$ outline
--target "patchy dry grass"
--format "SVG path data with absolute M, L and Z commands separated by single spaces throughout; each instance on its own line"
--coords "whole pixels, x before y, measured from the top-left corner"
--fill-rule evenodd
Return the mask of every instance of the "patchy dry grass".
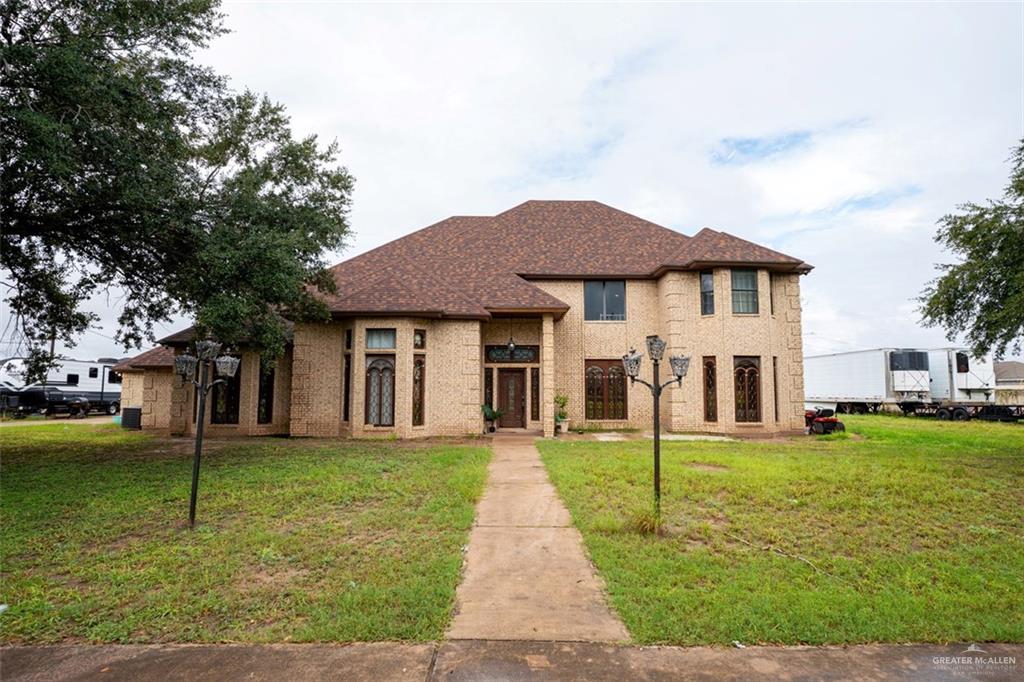
M 7 643 L 89 642 L 434 640 L 442 636 L 449 620 L 466 540 L 486 474 L 486 448 L 448 444 L 399 447 L 392 443 L 291 441 L 268 439 L 215 443 L 204 457 L 196 531 L 185 528 L 191 470 L 190 441 L 151 438 L 112 426 L 54 425 L 4 428 L 0 433 L 2 452 L 1 600 L 11 608 L 0 616 L 0 640 Z
M 685 644 L 744 642 L 788 643 L 1024 641 L 1024 425 L 954 422 L 883 416 L 844 416 L 849 432 L 838 437 L 724 443 L 702 442 L 663 442 L 663 531 L 660 536 L 637 524 L 638 510 L 651 509 L 651 442 L 542 442 L 539 448 L 553 480 L 585 538 L 590 554 L 606 581 L 612 601 L 638 642 Z

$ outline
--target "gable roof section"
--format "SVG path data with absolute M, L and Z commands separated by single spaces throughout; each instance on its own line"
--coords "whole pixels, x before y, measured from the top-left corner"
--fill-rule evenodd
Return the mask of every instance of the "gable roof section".
M 130 358 L 118 362 L 112 369 L 118 372 L 137 370 L 165 368 L 173 367 L 175 352 L 172 348 L 162 346 L 157 347 Z
M 569 306 L 530 283 L 530 279 L 607 278 L 640 279 L 657 277 L 666 270 L 744 264 L 803 273 L 811 268 L 800 260 L 708 227 L 691 237 L 595 201 L 529 201 L 493 217 L 456 215 L 331 267 L 339 294 L 325 298 L 330 309 L 338 315 L 389 314 L 487 319 L 495 312 L 565 312 Z

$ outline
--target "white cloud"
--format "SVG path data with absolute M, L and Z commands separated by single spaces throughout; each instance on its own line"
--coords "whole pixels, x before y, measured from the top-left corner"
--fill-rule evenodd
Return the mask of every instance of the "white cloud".
M 225 5 L 232 34 L 218 40 L 202 58 L 240 87 L 263 91 L 287 106 L 297 132 L 340 141 L 344 162 L 356 177 L 353 255 L 452 214 L 493 214 L 530 198 L 594 198 L 688 233 L 708 225 L 785 250 L 817 266 L 804 282 L 808 339 L 834 337 L 859 346 L 942 342 L 941 332 L 919 329 L 910 301 L 930 277 L 940 255 L 931 240 L 936 219 L 960 202 L 998 195 L 1006 181 L 1008 150 L 1022 134 L 1020 4 L 796 5 L 367 5 L 280 3 Z M 711 153 L 723 139 L 774 137 L 809 130 L 810 144 L 758 161 L 734 165 L 715 163 Z M 110 354 L 101 337 L 87 336 L 78 355 Z M 102 333 L 112 334 L 112 312 Z

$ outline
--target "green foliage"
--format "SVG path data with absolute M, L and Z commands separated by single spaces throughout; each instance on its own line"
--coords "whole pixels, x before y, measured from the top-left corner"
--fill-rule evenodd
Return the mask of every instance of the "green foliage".
M 494 409 L 489 405 L 483 404 L 481 406 L 481 410 L 486 421 L 496 421 L 502 416 L 503 412 L 499 410 Z
M 563 394 L 556 394 L 554 398 L 555 406 L 555 420 L 561 422 L 568 418 L 568 413 L 566 408 L 568 403 L 568 397 Z
M 206 444 L 196 531 L 186 529 L 192 456 L 178 443 L 108 426 L 50 424 L 3 427 L 3 484 L 0 550 L 4 562 L 0 601 L 10 606 L 0 619 L 0 643 L 87 642 L 229 642 L 439 640 L 449 624 L 475 505 L 484 487 L 489 452 L 486 448 L 445 445 L 398 446 L 381 442 L 337 442 L 325 444 L 268 439 Z
M 25 337 L 36 346 L 54 337 L 70 345 L 97 318 L 81 304 L 105 289 L 124 292 L 117 339 L 130 346 L 152 337 L 152 325 L 178 311 L 195 317 L 203 331 L 231 345 L 245 338 L 274 356 L 282 350 L 287 330 L 279 314 L 300 319 L 323 319 L 327 310 L 317 295 L 334 292 L 321 253 L 344 248 L 350 229 L 346 219 L 354 180 L 337 162 L 337 145 L 319 146 L 315 137 L 294 139 L 283 108 L 254 93 L 230 91 L 225 79 L 192 61 L 193 52 L 224 32 L 215 0 L 167 0 L 159 2 L 61 0 L 47 3 L 8 0 L 0 20 L 0 146 L 6 151 L 0 160 L 0 256 L 13 286 L 4 296 Z M 36 372 L 47 358 L 37 352 L 30 369 Z
M 945 328 L 951 341 L 961 334 L 965 334 L 974 354 L 980 356 L 992 352 L 998 359 L 1008 350 L 1019 354 L 1024 343 L 1024 139 L 1012 156 L 1013 167 L 1009 184 L 1001 201 L 990 201 L 983 205 L 969 203 L 958 206 L 960 213 L 942 217 L 936 239 L 962 259 L 960 263 L 939 265 L 944 274 L 929 284 L 920 299 L 924 324 Z
M 844 415 L 849 439 L 799 437 L 761 441 L 662 443 L 662 534 L 640 533 L 640 521 L 650 528 L 651 484 L 651 440 L 616 442 L 547 440 L 537 442 L 544 462 L 607 585 L 609 597 L 638 644 L 726 644 L 736 639 L 747 643 L 814 644 L 873 642 L 1024 641 L 1024 504 L 1024 426 L 1017 424 L 955 422 L 877 415 Z

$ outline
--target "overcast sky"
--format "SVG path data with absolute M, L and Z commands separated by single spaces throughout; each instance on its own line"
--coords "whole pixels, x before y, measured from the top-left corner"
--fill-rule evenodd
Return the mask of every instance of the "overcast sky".
M 343 162 L 357 179 L 351 218 L 356 235 L 341 260 L 452 215 L 492 215 L 529 199 L 595 199 L 690 235 L 705 225 L 765 244 L 816 266 L 802 281 L 805 345 L 807 354 L 883 346 L 943 345 L 943 332 L 920 328 L 914 299 L 945 257 L 932 239 L 936 220 L 960 202 L 999 197 L 1007 183 L 1009 151 L 1024 134 L 1022 71 L 1024 7 L 1021 3 L 802 5 L 356 5 L 269 2 L 225 4 L 227 34 L 199 58 L 230 77 L 235 87 L 257 90 L 286 105 L 296 132 L 340 142 Z M 106 325 L 65 353 L 82 358 L 122 354 L 111 340 L 116 311 L 97 301 Z

